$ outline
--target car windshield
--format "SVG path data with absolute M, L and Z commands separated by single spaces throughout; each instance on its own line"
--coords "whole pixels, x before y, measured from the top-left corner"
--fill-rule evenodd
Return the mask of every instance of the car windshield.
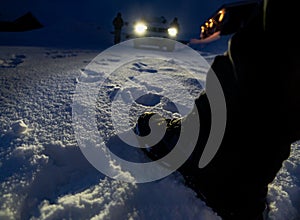
M 159 16 L 161 17 L 149 17 L 145 18 L 145 21 L 152 23 L 157 23 L 166 24 L 167 22 L 166 18 L 163 16 Z

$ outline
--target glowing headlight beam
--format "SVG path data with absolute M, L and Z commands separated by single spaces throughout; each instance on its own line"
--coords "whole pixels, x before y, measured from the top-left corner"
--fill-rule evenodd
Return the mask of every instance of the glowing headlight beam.
M 143 23 L 139 23 L 135 25 L 135 32 L 140 35 L 145 33 L 147 29 L 147 26 Z
M 178 31 L 176 28 L 170 28 L 168 29 L 168 33 L 171 37 L 175 37 L 177 35 Z

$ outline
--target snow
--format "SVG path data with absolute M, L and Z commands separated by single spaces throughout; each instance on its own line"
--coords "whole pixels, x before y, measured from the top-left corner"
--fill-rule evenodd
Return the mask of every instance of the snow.
M 73 101 L 77 86 L 81 83 L 92 84 L 101 81 L 105 75 L 105 71 L 93 71 L 93 65 L 87 66 L 95 60 L 94 67 L 101 66 L 105 69 L 117 62 L 121 58 L 111 57 L 105 60 L 94 59 L 110 44 L 108 40 L 102 44 L 96 37 L 97 29 L 91 28 L 86 32 L 95 34 L 92 41 L 81 47 L 76 46 L 85 36 L 76 36 L 68 46 L 62 43 L 75 32 L 71 31 L 62 38 L 48 42 L 46 37 L 49 30 L 38 30 L 22 34 L 0 33 L 0 39 L 6 39 L 5 46 L 0 46 L 0 166 L 0 219 L 167 219 L 207 219 L 214 220 L 222 219 L 200 200 L 191 189 L 184 186 L 182 177 L 176 172 L 162 179 L 142 184 L 120 181 L 107 177 L 94 168 L 83 155 L 76 140 L 72 115 Z M 159 64 L 151 59 L 142 58 L 128 63 L 113 74 L 102 86 L 98 96 L 97 109 L 101 117 L 97 118 L 97 124 L 100 132 L 110 144 L 112 151 L 126 159 L 134 161 L 146 160 L 138 149 L 131 150 L 122 145 L 116 137 L 112 124 L 109 120 L 112 111 L 110 103 L 114 98 L 118 109 L 122 104 L 116 97 L 120 97 L 131 104 L 129 124 L 133 124 L 136 117 L 141 111 L 155 110 L 167 117 L 178 116 L 178 108 L 187 113 L 191 104 L 187 102 L 177 106 L 173 104 L 182 101 L 180 94 L 169 90 L 172 86 L 168 76 L 177 77 L 180 83 L 189 89 L 194 98 L 200 93 L 205 79 L 205 74 L 195 78 L 181 70 L 173 59 L 161 59 Z M 300 143 L 294 143 L 289 157 L 269 188 L 268 200 L 270 204 L 269 220 L 300 219 Z M 201 54 L 210 64 L 215 55 L 222 53 L 221 43 L 201 48 Z M 121 175 L 123 179 L 132 180 L 132 176 L 112 160 L 109 167 L 114 171 L 116 176 Z M 114 111 L 114 114 L 122 119 L 121 111 Z M 158 72 L 165 74 L 166 78 L 157 77 Z M 223 52 L 226 47 L 226 38 L 223 42 Z M 35 46 L 34 39 L 38 39 Z M 164 97 L 173 97 L 171 100 Z
M 1 168 L 0 215 L 1 219 L 60 219 L 64 218 L 81 219 L 138 219 L 157 218 L 168 219 L 173 218 L 182 219 L 193 219 L 200 216 L 217 220 L 216 214 L 200 200 L 195 197 L 195 193 L 190 189 L 184 186 L 182 178 L 175 174 L 161 180 L 143 185 L 112 180 L 100 173 L 86 160 L 76 142 L 72 125 L 72 99 L 78 79 L 82 79 L 83 70 L 86 66 L 100 51 L 88 50 L 29 47 L 13 47 L 1 46 L 0 55 L 1 60 L 10 60 L 18 55 L 23 57 L 23 63 L 15 63 L 9 69 L 5 66 L 1 67 L 1 121 L 0 154 Z M 133 75 L 133 84 L 123 88 L 122 95 L 136 96 L 140 90 L 156 95 L 153 101 L 149 103 L 141 98 L 139 105 L 161 109 L 165 106 L 158 93 L 167 89 L 157 83 L 151 86 L 147 77 L 143 79 Z M 106 87 L 103 96 L 120 90 L 118 83 Z M 176 73 L 176 69 L 172 66 L 160 67 L 163 71 Z M 109 125 L 102 123 L 103 132 L 111 132 Z M 130 67 L 142 68 L 133 62 Z M 140 82 L 144 87 L 137 87 L 136 82 Z M 147 70 L 145 74 L 153 74 L 153 72 Z M 190 78 L 186 82 L 193 82 Z
M 11 125 L 12 130 L 15 134 L 19 134 L 26 133 L 27 129 L 28 129 L 27 125 L 22 121 L 24 120 L 19 120 L 15 122 Z

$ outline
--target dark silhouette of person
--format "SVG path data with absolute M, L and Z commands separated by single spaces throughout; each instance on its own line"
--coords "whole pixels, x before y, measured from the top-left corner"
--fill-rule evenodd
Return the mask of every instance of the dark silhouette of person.
M 114 30 L 114 44 L 116 44 L 120 43 L 121 39 L 121 31 L 124 24 L 123 17 L 122 19 L 122 14 L 119 12 L 118 12 L 116 17 L 114 18 L 112 24 L 113 22 Z
M 294 26 L 293 22 L 286 24 L 286 17 L 292 21 L 297 20 L 297 8 L 292 0 L 283 3 L 276 0 L 264 0 L 258 2 L 258 8 L 243 27 L 231 37 L 227 52 L 223 55 L 216 56 L 210 70 L 207 74 L 207 84 L 211 74 L 215 73 L 219 80 L 224 93 L 227 109 L 227 122 L 224 137 L 218 151 L 210 163 L 205 168 L 199 168 L 198 163 L 207 141 L 210 132 L 211 116 L 209 101 L 205 92 L 196 99 L 194 109 L 198 108 L 200 119 L 200 131 L 198 141 L 194 151 L 186 163 L 179 168 L 188 185 L 196 191 L 199 196 L 225 220 L 262 220 L 268 209 L 267 197 L 268 185 L 273 181 L 285 160 L 289 157 L 292 144 L 300 139 L 300 92 L 299 41 L 296 35 L 288 34 L 283 36 L 278 34 L 278 29 L 285 27 L 292 31 Z M 190 114 L 183 118 L 167 121 L 167 133 L 159 144 L 161 148 L 169 148 L 180 132 L 180 121 L 189 119 L 194 115 L 194 110 Z M 154 113 L 150 112 L 142 115 L 137 122 L 138 131 L 143 135 L 150 133 L 147 122 Z M 160 150 L 153 153 L 147 151 L 150 159 L 157 159 Z M 283 42 L 285 46 L 278 46 Z
M 170 24 L 170 27 L 172 27 L 176 28 L 179 33 L 180 28 L 179 21 L 178 23 L 178 19 L 179 18 L 175 17 Z

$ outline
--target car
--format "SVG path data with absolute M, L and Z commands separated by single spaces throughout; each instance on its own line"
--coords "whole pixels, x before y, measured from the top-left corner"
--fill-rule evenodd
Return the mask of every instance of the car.
M 138 19 L 134 21 L 130 31 L 127 35 L 127 38 L 134 39 L 134 47 L 138 48 L 143 47 L 151 47 L 169 51 L 173 51 L 175 48 L 175 41 L 179 32 L 178 26 L 173 25 L 167 21 L 167 19 L 163 16 L 156 17 L 146 17 Z

